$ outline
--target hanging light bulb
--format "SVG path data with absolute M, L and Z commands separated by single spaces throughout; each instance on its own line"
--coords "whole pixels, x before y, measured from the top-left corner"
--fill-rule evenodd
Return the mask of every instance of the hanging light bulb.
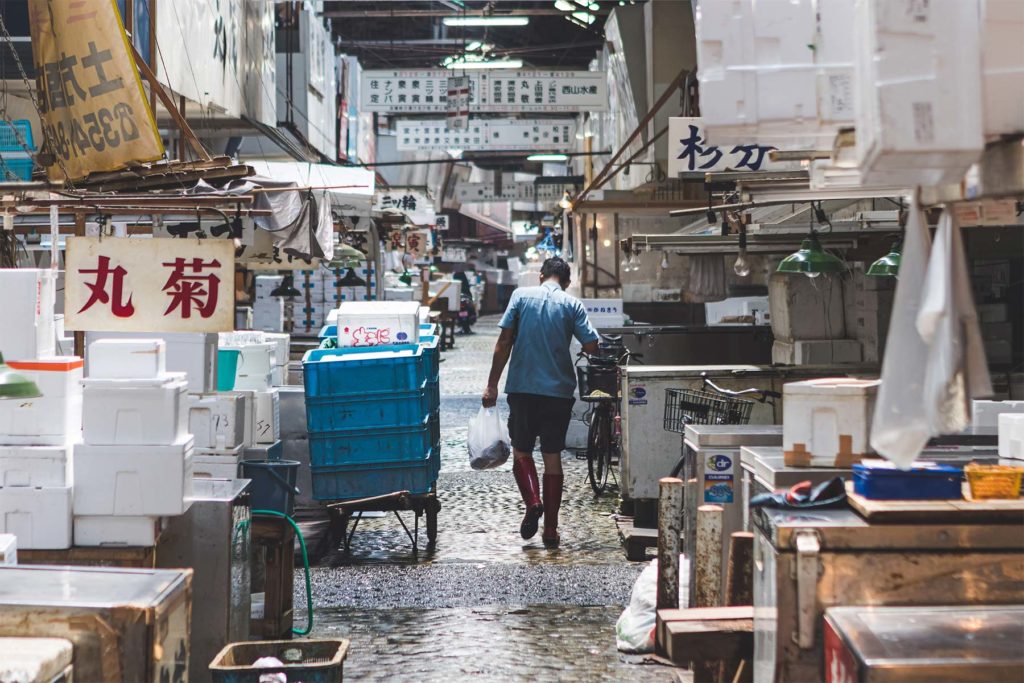
M 739 244 L 739 250 L 738 255 L 733 267 L 735 274 L 740 277 L 746 277 L 750 275 L 751 269 L 747 256 L 746 229 L 746 223 L 740 223 Z
M 629 256 L 624 252 L 619 265 L 622 272 L 630 272 L 630 267 Z
M 666 251 L 663 251 L 662 258 L 660 264 L 661 269 L 664 270 L 669 267 L 668 254 Z
M 639 271 L 641 266 L 638 251 L 634 251 L 631 256 L 631 268 L 633 272 Z

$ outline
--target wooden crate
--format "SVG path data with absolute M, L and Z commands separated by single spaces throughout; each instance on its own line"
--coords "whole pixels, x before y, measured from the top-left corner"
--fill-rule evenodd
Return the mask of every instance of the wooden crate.
M 251 525 L 252 559 L 251 575 L 253 593 L 263 592 L 265 596 L 263 617 L 250 621 L 250 637 L 266 640 L 277 640 L 291 638 L 294 617 L 293 610 L 294 554 L 295 535 L 293 527 L 287 520 L 273 516 L 253 515 Z

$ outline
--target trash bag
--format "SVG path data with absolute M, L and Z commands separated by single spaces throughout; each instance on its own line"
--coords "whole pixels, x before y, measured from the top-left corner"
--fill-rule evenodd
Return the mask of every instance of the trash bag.
M 617 621 L 616 626 L 616 643 L 618 651 L 630 653 L 654 652 L 655 643 L 658 560 L 654 559 L 641 573 L 635 583 L 631 595 L 630 602 Z M 679 568 L 679 607 L 683 608 L 688 607 L 689 561 L 681 554 Z
M 510 442 L 507 426 L 501 419 L 496 407 L 486 408 L 482 407 L 477 415 L 471 419 L 468 432 L 468 448 L 471 467 L 476 470 L 492 469 L 501 466 L 507 461 L 511 451 Z

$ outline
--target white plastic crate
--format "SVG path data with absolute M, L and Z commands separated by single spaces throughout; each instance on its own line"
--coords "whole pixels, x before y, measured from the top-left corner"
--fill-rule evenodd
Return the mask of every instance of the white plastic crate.
M 6 360 L 30 361 L 54 356 L 56 339 L 54 320 L 56 292 L 54 272 L 48 269 L 0 269 L 0 291 L 4 292 L 0 300 L 0 316 L 4 329 L 0 351 Z
M 138 333 L 88 332 L 86 337 L 88 345 L 99 339 L 148 339 L 158 338 L 165 341 L 166 357 L 165 361 L 167 372 L 186 372 L 189 392 L 200 393 L 216 391 L 218 333 Z M 89 370 L 92 376 L 91 364 Z
M 166 371 L 166 343 L 161 339 L 101 339 L 92 343 L 88 349 L 89 365 L 89 377 L 93 379 L 150 379 L 162 376 Z
M 150 547 L 155 546 L 161 530 L 161 517 L 97 516 L 75 516 L 74 521 L 74 537 L 76 546 L 96 547 L 101 546 L 121 546 Z
M 255 416 L 254 435 L 256 444 L 272 444 L 280 439 L 280 394 L 278 389 L 274 388 L 268 390 L 255 392 Z
M 999 415 L 998 436 L 999 457 L 1024 461 L 1024 414 L 1016 413 L 1004 413 Z
M 83 438 L 86 444 L 103 445 L 169 445 L 181 442 L 187 433 L 187 415 L 185 399 L 188 384 L 183 373 L 167 373 L 162 378 L 143 380 L 105 380 L 89 379 L 83 380 Z
M 785 461 L 788 466 L 848 467 L 870 453 L 869 432 L 880 380 L 867 380 L 848 378 L 826 378 L 787 383 L 783 386 L 784 406 L 783 444 Z
M 16 446 L 0 446 L 0 487 L 61 487 L 71 485 L 73 480 L 71 476 L 71 446 Z
M 369 346 L 405 344 L 417 344 L 419 339 L 419 304 L 413 301 L 405 302 L 386 301 L 384 302 L 344 302 L 339 306 L 337 320 L 338 342 L 339 347 Z
M 23 550 L 36 549 L 66 549 L 72 546 L 71 521 L 72 487 L 66 486 L 44 488 L 12 487 L 0 489 L 0 533 L 14 534 L 18 540 L 18 547 Z
M 82 392 L 83 362 L 81 358 L 72 356 L 24 362 L 8 361 L 9 365 L 15 370 L 33 380 L 39 388 L 42 396 L 32 399 L 0 400 L 0 443 L 32 445 L 62 445 L 75 442 L 81 438 L 82 424 Z
M 0 534 L 0 566 L 13 566 L 17 564 L 17 538 L 12 534 Z
M 75 486 L 74 515 L 136 516 L 166 516 L 183 514 L 189 506 L 192 493 L 192 438 L 167 446 L 113 446 L 77 445 L 73 461 Z
M 243 396 L 232 393 L 222 392 L 209 394 L 189 394 L 186 399 L 188 407 L 188 432 L 193 435 L 196 449 L 232 449 L 244 443 L 245 409 Z

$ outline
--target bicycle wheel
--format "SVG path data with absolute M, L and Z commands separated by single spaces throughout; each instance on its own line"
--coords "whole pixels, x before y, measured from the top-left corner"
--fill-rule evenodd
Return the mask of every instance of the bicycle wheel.
M 592 488 L 596 495 L 601 495 L 607 487 L 607 479 L 610 468 L 611 448 L 611 421 L 609 411 L 603 406 L 599 406 L 594 412 L 589 430 L 587 455 L 588 467 L 588 477 Z

